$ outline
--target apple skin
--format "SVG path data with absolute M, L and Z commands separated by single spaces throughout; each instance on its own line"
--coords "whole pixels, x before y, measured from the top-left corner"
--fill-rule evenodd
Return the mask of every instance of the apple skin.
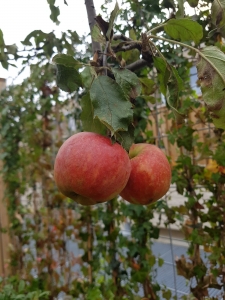
M 105 202 L 112 199 L 122 191 L 128 180 L 131 169 L 131 164 L 128 154 L 118 143 L 114 143 L 107 137 L 91 132 L 81 132 L 74 135 L 67 139 L 60 148 L 55 159 L 54 170 L 54 178 L 59 190 L 66 196 L 83 205 L 93 205 L 99 203 Z
M 131 173 L 127 184 L 124 189 L 120 194 L 121 197 L 129 202 L 134 204 L 147 205 L 155 202 L 161 198 L 166 194 L 169 189 L 171 181 L 171 168 L 169 163 L 163 151 L 156 146 L 151 144 L 139 143 L 141 144 L 133 144 L 129 151 L 129 156 L 131 160 Z

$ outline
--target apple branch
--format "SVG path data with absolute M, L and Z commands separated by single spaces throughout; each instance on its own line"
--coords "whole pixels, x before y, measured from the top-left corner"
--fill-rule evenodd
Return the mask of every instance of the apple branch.
M 91 31 L 96 22 L 95 20 L 96 16 L 95 6 L 94 5 L 94 1 L 92 0 L 85 0 L 86 9 L 87 13 L 88 19 L 90 29 Z M 98 51 L 102 51 L 102 49 L 100 43 L 95 41 L 92 38 L 92 50 L 93 54 Z
M 150 64 L 145 60 L 143 59 L 139 59 L 141 60 L 135 61 L 135 62 L 130 64 L 126 66 L 126 70 L 127 69 L 131 71 L 136 71 Z

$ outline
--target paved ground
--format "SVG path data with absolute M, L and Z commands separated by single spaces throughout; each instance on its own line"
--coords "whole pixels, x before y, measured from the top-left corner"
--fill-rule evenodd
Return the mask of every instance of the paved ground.
M 167 288 L 171 290 L 172 294 L 177 296 L 177 299 L 182 299 L 182 296 L 188 295 L 190 292 L 190 283 L 187 282 L 184 277 L 176 275 L 175 258 L 179 257 L 183 254 L 186 255 L 187 248 L 187 244 L 180 238 L 174 238 L 174 235 L 171 241 L 165 234 L 158 239 L 160 240 L 154 241 L 152 246 L 152 250 L 156 257 L 160 257 L 164 259 L 164 263 L 162 267 L 157 267 L 156 281 L 162 286 L 166 286 Z M 79 250 L 76 243 L 70 242 L 68 245 L 68 250 L 71 251 L 76 255 L 82 254 L 82 251 Z M 222 299 L 221 295 L 221 291 L 214 289 L 210 289 L 210 297 L 216 297 L 212 299 Z M 202 250 L 201 255 L 203 260 L 207 259 L 203 251 Z M 143 292 L 140 287 L 139 295 L 143 297 Z M 79 268 L 77 265 L 74 270 L 79 272 Z M 195 286 L 194 282 L 192 282 L 192 286 Z M 64 298 L 59 298 L 61 300 Z
M 172 294 L 177 296 L 177 299 L 181 299 L 181 297 L 190 293 L 190 283 L 187 282 L 184 277 L 177 275 L 175 265 L 174 263 L 175 257 L 179 257 L 183 254 L 185 255 L 187 249 L 187 245 L 183 242 L 179 241 L 173 241 L 172 246 L 169 239 L 164 241 L 161 238 L 161 241 L 154 242 L 153 247 L 152 245 L 153 252 L 156 256 L 160 255 L 160 257 L 164 259 L 164 263 L 162 267 L 157 269 L 157 274 L 156 279 L 159 284 L 164 285 L 172 291 Z M 209 293 L 210 297 L 216 297 L 212 299 L 223 299 L 221 295 L 222 291 L 215 289 L 209 289 Z M 204 251 L 201 251 L 201 256 L 204 261 L 208 260 L 205 254 Z M 192 286 L 194 287 L 196 283 L 192 282 Z

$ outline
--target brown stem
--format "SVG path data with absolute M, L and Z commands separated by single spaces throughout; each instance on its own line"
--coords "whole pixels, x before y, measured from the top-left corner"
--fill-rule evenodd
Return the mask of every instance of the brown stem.
M 96 22 L 95 20 L 96 16 L 95 6 L 94 5 L 94 1 L 92 0 L 85 0 L 86 9 L 87 13 L 88 19 L 90 29 L 91 31 Z M 98 51 L 102 51 L 102 50 L 101 46 L 99 42 L 93 41 L 93 38 L 92 40 L 92 50 L 93 54 Z
M 141 59 L 137 61 L 126 66 L 126 70 L 127 69 L 131 71 L 136 71 L 148 65 L 148 62 L 145 60 L 143 59 Z
M 122 34 L 117 34 L 119 35 L 114 35 L 113 38 L 113 40 L 116 40 L 114 41 L 119 40 L 128 41 L 132 41 L 132 39 L 127 37 L 126 36 Z
M 112 48 L 114 52 L 118 52 L 123 51 L 123 52 L 131 50 L 136 49 L 140 51 L 141 51 L 141 47 L 142 47 L 140 42 L 133 41 L 131 42 L 123 42 L 116 46 L 113 46 Z
M 92 219 L 90 207 L 88 207 L 87 210 L 88 210 L 87 227 L 88 239 L 87 243 L 88 249 L 88 259 L 89 265 L 88 269 L 89 279 L 89 283 L 92 284 L 93 282 L 93 274 L 92 265 L 93 257 L 92 253 L 93 249 L 93 234 L 92 223 Z
M 114 267 L 112 267 L 112 279 L 116 289 L 115 295 L 120 299 L 123 295 L 124 293 L 120 283 L 119 276 L 119 264 L 117 264 L 118 261 L 116 257 L 116 244 L 114 239 L 110 241 L 110 248 L 111 258 L 111 262 L 114 262 Z M 115 201 L 117 200 L 112 200 L 108 202 L 107 203 L 107 210 L 111 216 L 115 211 Z M 113 236 L 112 235 L 115 229 L 115 222 L 113 217 L 110 222 L 108 232 L 109 236 Z

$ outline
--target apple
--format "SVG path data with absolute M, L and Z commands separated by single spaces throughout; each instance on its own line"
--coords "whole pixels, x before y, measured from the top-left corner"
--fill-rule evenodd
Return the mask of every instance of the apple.
M 113 143 L 110 138 L 101 135 L 96 133 L 88 132 L 82 132 L 73 135 L 65 141 L 58 151 L 55 161 L 54 168 L 54 178 L 59 190 L 66 196 L 83 205 L 92 205 L 110 200 L 119 194 L 125 186 L 129 177 L 131 169 L 131 163 L 127 152 L 117 143 Z
M 134 204 L 147 205 L 152 203 L 156 201 L 165 195 L 169 189 L 171 181 L 171 168 L 169 163 L 163 151 L 156 146 L 151 144 L 139 143 L 141 144 L 133 144 L 129 151 L 129 156 L 131 160 L 131 173 L 127 184 L 123 190 L 120 194 L 121 197 L 129 202 Z

